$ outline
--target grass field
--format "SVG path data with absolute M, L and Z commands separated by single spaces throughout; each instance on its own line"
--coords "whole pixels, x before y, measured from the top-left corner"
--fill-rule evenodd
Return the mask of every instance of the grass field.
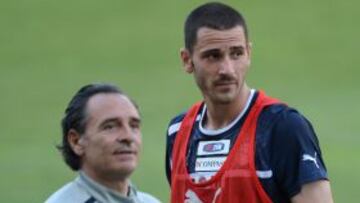
M 117 84 L 140 104 L 143 120 L 143 133 L 144 147 L 141 163 L 132 179 L 138 187 L 157 196 L 164 202 L 168 202 L 169 190 L 164 171 L 165 132 L 169 119 L 177 113 L 184 110 L 195 101 L 200 99 L 200 95 L 194 84 L 192 77 L 182 71 L 178 52 L 183 43 L 183 21 L 190 10 L 204 1 L 141 1 L 49 0 L 1 0 L 0 5 L 0 110 L 0 202 L 23 203 L 43 202 L 50 194 L 75 176 L 65 165 L 54 146 L 60 141 L 60 120 L 67 102 L 79 87 L 87 83 L 105 81 Z M 298 109 L 311 120 L 316 129 L 330 176 L 335 201 L 343 203 L 357 202 L 360 196 L 357 186 L 360 180 L 359 144 L 360 140 L 356 128 L 359 124 L 360 76 L 358 54 L 360 27 L 359 1 L 351 0 L 287 1 L 283 0 L 269 1 L 234 0 L 226 1 L 243 12 L 247 19 L 253 44 L 253 59 L 248 81 L 251 86 L 265 90 L 271 95 L 280 98 Z

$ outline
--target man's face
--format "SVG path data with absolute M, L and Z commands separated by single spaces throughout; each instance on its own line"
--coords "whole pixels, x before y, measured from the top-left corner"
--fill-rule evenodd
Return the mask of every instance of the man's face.
M 193 48 L 193 53 L 191 54 L 185 49 L 181 53 L 185 68 L 188 73 L 193 73 L 197 84 L 203 94 L 205 101 L 207 100 L 214 103 L 227 104 L 239 98 L 239 95 L 245 83 L 245 79 L 246 73 L 250 65 L 250 47 L 246 39 L 244 31 L 240 25 L 227 30 L 217 30 L 204 27 L 199 29 L 197 35 L 197 41 Z
M 80 156 L 82 160 L 82 169 L 94 178 L 127 178 L 134 170 L 137 166 L 138 162 L 138 158 L 142 143 L 140 128 L 140 117 L 136 108 L 126 96 L 114 93 L 107 94 L 98 94 L 90 98 L 87 104 L 86 111 L 87 120 L 85 133 L 80 139 L 79 144 L 83 147 L 83 151 Z

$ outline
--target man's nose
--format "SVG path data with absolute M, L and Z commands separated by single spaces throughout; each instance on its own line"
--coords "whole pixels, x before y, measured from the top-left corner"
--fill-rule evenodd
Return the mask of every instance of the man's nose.
M 118 132 L 117 136 L 117 140 L 121 142 L 125 142 L 130 143 L 133 141 L 134 137 L 135 136 L 133 131 L 131 127 L 131 126 L 124 125 L 122 129 Z
M 233 64 L 232 61 L 229 56 L 225 56 L 221 62 L 219 64 L 219 74 L 225 74 L 223 75 L 233 74 L 234 70 Z

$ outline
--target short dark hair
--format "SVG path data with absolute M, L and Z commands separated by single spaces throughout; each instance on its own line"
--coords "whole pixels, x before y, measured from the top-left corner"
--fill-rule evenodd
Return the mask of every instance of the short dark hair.
M 81 135 L 85 132 L 86 128 L 87 117 L 86 110 L 89 99 L 95 95 L 102 93 L 112 93 L 124 95 L 128 97 L 137 109 L 139 108 L 134 101 L 133 101 L 126 95 L 117 87 L 111 84 L 103 83 L 99 83 L 97 84 L 89 84 L 82 87 L 73 97 L 66 108 L 64 116 L 61 123 L 62 129 L 62 143 L 57 146 L 57 147 L 61 152 L 64 159 L 66 163 L 72 170 L 76 171 L 80 169 L 81 165 L 81 161 L 79 156 L 73 151 L 67 138 L 69 130 L 73 129 Z
M 185 48 L 191 52 L 193 52 L 193 48 L 196 43 L 198 30 L 202 27 L 205 27 L 218 30 L 225 30 L 233 28 L 236 26 L 240 26 L 244 29 L 246 40 L 248 40 L 248 31 L 245 20 L 241 14 L 233 8 L 227 5 L 221 3 L 215 2 L 211 2 L 202 5 L 193 10 L 188 16 L 186 20 L 184 29 L 185 39 Z

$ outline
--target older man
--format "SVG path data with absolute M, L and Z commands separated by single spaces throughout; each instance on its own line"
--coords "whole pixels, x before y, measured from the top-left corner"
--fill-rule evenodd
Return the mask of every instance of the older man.
M 53 194 L 46 202 L 49 203 L 109 203 L 136 203 L 140 202 L 153 203 L 159 203 L 157 199 L 148 194 L 138 191 L 128 179 L 137 166 L 142 143 L 140 127 L 141 121 L 138 109 L 135 103 L 115 86 L 107 84 L 90 84 L 81 88 L 72 99 L 67 107 L 62 123 L 63 137 L 62 144 L 59 148 L 63 155 L 65 161 L 72 170 L 80 172 L 78 176 L 74 181 L 67 184 Z

